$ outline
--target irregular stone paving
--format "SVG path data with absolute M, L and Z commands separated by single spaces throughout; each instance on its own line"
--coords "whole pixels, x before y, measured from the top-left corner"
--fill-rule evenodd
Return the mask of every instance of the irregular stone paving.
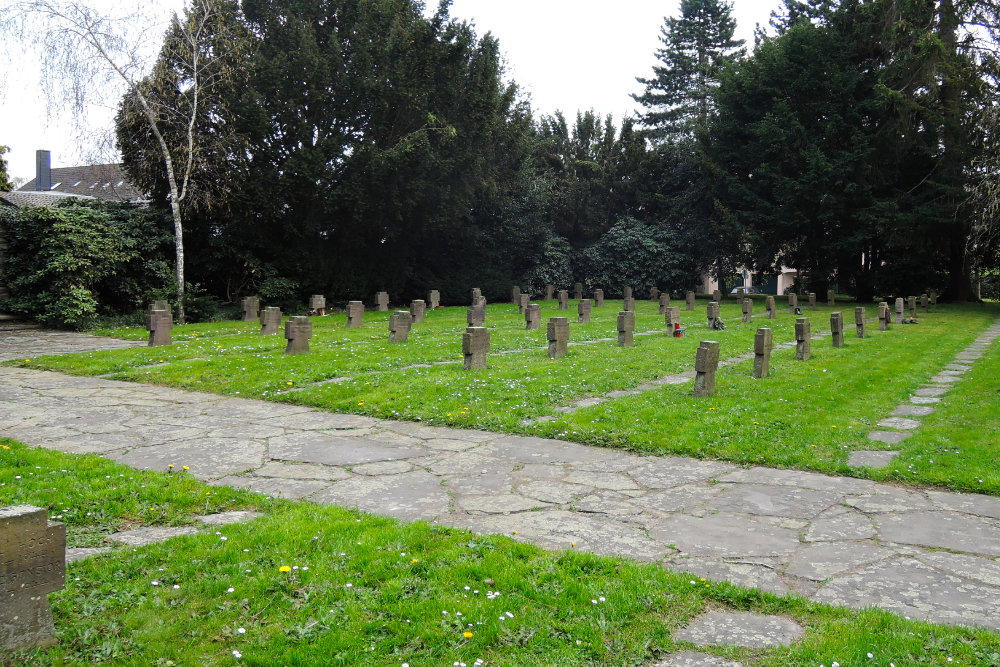
M 869 433 L 868 438 L 873 441 L 896 445 L 909 437 L 921 425 L 919 419 L 935 412 L 935 404 L 940 402 L 954 383 L 972 368 L 971 363 L 980 358 L 994 341 L 1000 337 L 1000 320 L 991 326 L 966 348 L 957 354 L 954 361 L 945 366 L 939 374 L 931 378 L 929 382 L 916 390 L 907 403 L 897 406 L 888 417 L 878 422 L 880 429 Z M 899 454 L 899 450 L 865 450 L 852 452 L 849 457 L 848 464 L 854 466 L 881 467 L 888 464 Z
M 932 622 L 1000 627 L 1000 498 L 920 489 L 798 471 L 752 468 L 687 458 L 643 456 L 566 442 L 326 413 L 304 407 L 16 368 L 0 368 L 0 434 L 36 446 L 75 453 L 92 452 L 138 468 L 190 467 L 190 473 L 211 483 L 247 487 L 264 493 L 352 507 L 405 520 L 420 519 L 483 533 L 500 533 L 550 549 L 572 549 L 662 563 L 667 568 L 783 594 L 796 593 L 815 600 L 858 608 L 874 605 Z
M 146 341 L 127 341 L 70 332 L 64 332 L 38 329 L 35 325 L 0 322 L 0 361 L 28 358 L 42 354 L 60 354 L 79 351 L 84 348 L 88 351 L 118 349 L 146 345 Z
M 674 633 L 674 639 L 692 642 L 698 646 L 722 645 L 755 648 L 763 648 L 789 645 L 805 633 L 804 628 L 797 623 L 787 618 L 772 615 L 768 616 L 745 612 L 711 611 L 696 618 L 689 625 Z

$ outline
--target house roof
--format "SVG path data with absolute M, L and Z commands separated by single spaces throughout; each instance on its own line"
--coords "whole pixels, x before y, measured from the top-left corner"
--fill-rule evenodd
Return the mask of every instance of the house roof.
M 119 201 L 140 201 L 146 199 L 145 195 L 133 187 L 126 179 L 119 164 L 103 164 L 72 167 L 51 168 L 51 192 Z M 40 192 L 35 190 L 35 178 L 17 189 L 17 192 Z
M 17 207 L 34 206 L 49 206 L 54 204 L 63 199 L 69 198 L 86 199 L 94 199 L 91 197 L 56 191 L 32 191 L 16 190 L 9 192 L 4 192 L 0 193 L 0 203 Z

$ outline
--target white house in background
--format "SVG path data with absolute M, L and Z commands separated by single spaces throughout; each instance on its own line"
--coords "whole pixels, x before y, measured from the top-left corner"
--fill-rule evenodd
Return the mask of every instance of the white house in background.
M 749 270 L 743 269 L 741 273 L 743 278 L 742 287 L 757 287 L 762 293 L 780 295 L 784 294 L 786 289 L 792 286 L 798 274 L 797 270 L 782 266 L 779 275 L 770 277 L 761 284 L 754 284 L 753 275 Z M 710 293 L 719 288 L 719 282 L 714 276 L 707 274 L 702 274 L 701 293 Z
M 66 197 L 132 202 L 143 201 L 147 198 L 126 180 L 119 164 L 86 165 L 71 167 L 51 168 L 50 151 L 39 149 L 36 153 L 36 177 L 16 190 L 0 194 L 0 203 L 16 206 L 44 206 L 52 204 Z

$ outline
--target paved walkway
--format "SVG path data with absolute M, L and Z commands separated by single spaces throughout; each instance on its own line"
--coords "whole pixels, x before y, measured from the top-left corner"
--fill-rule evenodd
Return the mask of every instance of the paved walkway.
M 917 619 L 1000 628 L 1000 498 L 909 488 L 814 473 L 755 468 L 685 458 L 640 456 L 565 442 L 325 413 L 310 408 L 16 368 L 0 368 L 0 434 L 29 444 L 69 452 L 93 452 L 136 467 L 162 470 L 187 464 L 194 475 L 211 483 L 247 487 L 264 493 L 346 506 L 407 520 L 422 519 L 484 533 L 501 533 L 551 549 L 574 549 L 651 561 L 701 576 L 857 608 L 873 604 Z M 55 340 L 68 347 L 107 346 L 109 341 L 33 331 L 34 349 L 25 341 L 16 342 L 17 357 L 52 351 Z M 1000 331 L 996 325 L 961 355 L 968 366 Z M 0 332 L 0 358 L 11 337 Z

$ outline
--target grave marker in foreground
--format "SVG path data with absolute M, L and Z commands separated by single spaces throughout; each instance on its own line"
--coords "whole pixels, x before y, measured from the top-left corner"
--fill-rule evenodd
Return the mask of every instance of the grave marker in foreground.
M 384 291 L 376 292 L 375 300 L 376 306 L 376 311 L 383 312 L 388 311 L 389 307 L 389 297 L 388 293 Z
M 844 343 L 843 318 L 841 311 L 836 311 L 831 314 L 830 322 L 832 337 L 832 346 L 835 348 L 843 347 Z
M 716 373 L 719 361 L 719 342 L 713 341 L 701 341 L 696 356 L 695 368 L 696 374 L 693 395 L 697 397 L 708 397 L 714 395 Z
M 267 307 L 260 312 L 261 335 L 277 335 L 281 327 L 282 315 L 280 308 L 276 307 Z
M 464 370 L 483 369 L 487 369 L 487 355 L 490 345 L 490 338 L 488 329 L 481 327 L 469 327 L 463 335 L 463 340 L 462 345 L 464 361 L 463 362 Z
M 529 304 L 525 310 L 526 330 L 536 330 L 540 328 L 540 304 Z
M 604 293 L 603 289 L 595 289 L 594 292 L 594 307 L 603 307 L 604 303 Z
M 425 321 L 426 303 L 422 300 L 411 300 L 410 313 L 411 314 L 413 323 L 421 323 Z
M 742 321 L 745 323 L 749 323 L 751 322 L 753 307 L 753 303 L 752 299 L 744 298 L 742 302 Z
M 548 323 L 547 329 L 548 351 L 548 357 L 552 359 L 559 358 L 566 356 L 568 348 L 569 326 L 568 318 L 564 317 L 553 317 Z
M 362 301 L 349 301 L 346 307 L 346 312 L 348 320 L 347 325 L 348 329 L 360 328 L 363 323 L 364 306 Z
M 149 332 L 148 346 L 152 347 L 157 346 L 164 346 L 172 344 L 171 334 L 172 322 L 172 314 L 169 309 L 152 309 L 148 311 L 146 318 L 146 327 Z
M 389 321 L 389 342 L 405 342 L 408 338 L 409 333 L 413 322 L 413 317 L 409 311 L 402 310 L 398 310 L 391 315 Z
M 801 317 L 796 319 L 795 329 L 796 347 L 796 359 L 802 361 L 808 361 L 811 357 L 811 324 L 809 318 Z
M 769 366 L 773 342 L 773 336 L 772 329 L 768 328 L 759 328 L 755 334 L 754 345 L 754 351 L 755 355 L 752 376 L 757 379 L 763 378 L 769 376 Z
M 634 311 L 624 311 L 618 313 L 617 321 L 618 339 L 618 345 L 621 347 L 632 347 L 634 342 L 635 315 Z
M 866 338 L 866 311 L 864 307 L 855 307 L 855 317 L 857 336 L 859 338 Z
M 242 314 L 242 321 L 247 322 L 254 322 L 259 320 L 259 312 L 260 306 L 259 297 L 255 296 L 249 296 L 243 298 L 241 302 Z
M 591 301 L 588 299 L 581 299 L 578 304 L 578 323 L 589 323 L 591 320 Z
M 300 354 L 309 352 L 309 341 L 313 332 L 313 325 L 307 316 L 293 316 L 288 319 L 285 324 L 285 337 L 288 341 L 285 350 L 285 354 Z

